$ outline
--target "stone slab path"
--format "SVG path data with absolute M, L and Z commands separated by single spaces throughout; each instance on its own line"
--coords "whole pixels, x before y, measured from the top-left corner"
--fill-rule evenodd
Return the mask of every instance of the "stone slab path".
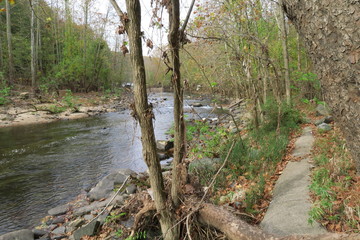
M 311 225 L 308 222 L 309 216 L 308 212 L 310 211 L 311 207 L 309 192 L 310 178 L 310 172 L 311 164 L 309 163 L 311 150 L 314 142 L 314 138 L 310 127 L 308 127 L 303 130 L 303 135 L 296 140 L 294 150 L 292 154 L 293 156 L 302 158 L 302 160 L 298 162 L 289 162 L 277 182 L 273 192 L 273 199 L 265 216 L 260 225 L 261 228 L 267 232 L 276 236 L 301 235 L 314 235 L 326 233 L 326 230 L 324 229 L 316 222 Z

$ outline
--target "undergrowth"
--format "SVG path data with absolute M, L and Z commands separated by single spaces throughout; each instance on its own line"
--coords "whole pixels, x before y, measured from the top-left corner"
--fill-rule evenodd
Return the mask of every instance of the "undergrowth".
M 212 190 L 213 191 L 212 200 L 221 204 L 227 203 L 254 218 L 249 220 L 255 222 L 257 215 L 261 214 L 266 206 L 260 201 L 270 190 L 266 188 L 266 184 L 275 173 L 278 164 L 284 156 L 289 142 L 289 136 L 290 132 L 297 128 L 302 119 L 301 114 L 294 108 L 289 107 L 285 104 L 281 105 L 280 129 L 277 129 L 278 111 L 277 104 L 270 102 L 263 106 L 265 113 L 265 120 L 258 129 L 253 128 L 250 126 L 245 137 L 239 134 L 233 135 L 227 135 L 229 139 L 221 144 L 216 143 L 215 147 L 210 144 L 205 152 L 214 152 L 212 149 L 218 150 L 220 158 L 224 160 L 229 149 L 232 141 L 236 141 L 227 163 L 222 170 L 215 183 Z M 208 185 L 221 164 L 219 164 L 215 167 L 202 168 L 197 174 L 202 185 Z M 225 135 L 222 129 L 210 137 L 216 141 L 218 136 L 221 138 Z M 205 135 L 209 135 L 208 131 L 200 132 L 200 139 Z
M 344 139 L 342 138 L 339 130 L 336 128 L 331 132 L 327 132 L 317 133 L 317 137 L 314 148 L 314 160 L 316 167 L 312 174 L 312 182 L 310 189 L 313 195 L 314 205 L 310 212 L 309 224 L 315 221 L 318 221 L 330 231 L 335 232 L 360 232 L 360 193 L 359 178 L 356 174 L 355 166 L 346 149 Z

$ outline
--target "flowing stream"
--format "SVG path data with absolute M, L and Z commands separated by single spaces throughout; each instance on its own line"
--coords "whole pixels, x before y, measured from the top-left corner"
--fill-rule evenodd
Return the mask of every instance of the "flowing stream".
M 146 166 L 142 159 L 141 150 L 140 131 L 128 111 L 109 113 L 94 117 L 79 120 L 63 121 L 47 124 L 0 129 L 0 235 L 15 230 L 32 227 L 40 223 L 40 219 L 46 215 L 49 209 L 72 200 L 85 189 L 94 185 L 104 176 L 115 169 L 128 168 L 138 172 L 146 170 Z M 156 139 L 166 139 L 165 132 L 171 127 L 173 120 L 173 99 L 171 94 L 157 94 L 149 99 L 154 104 L 155 119 L 154 123 Z M 191 118 L 208 117 L 212 108 L 206 107 L 195 108 L 198 114 L 185 113 Z M 187 100 L 185 105 L 193 103 L 195 100 Z

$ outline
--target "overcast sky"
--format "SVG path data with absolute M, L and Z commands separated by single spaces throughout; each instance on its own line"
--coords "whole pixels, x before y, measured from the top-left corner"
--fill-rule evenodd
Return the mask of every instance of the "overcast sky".
M 140 0 L 142 9 L 142 31 L 144 31 L 146 37 L 151 39 L 153 42 L 155 47 L 160 47 L 167 44 L 167 34 L 166 30 L 168 29 L 168 15 L 165 9 L 163 12 L 164 29 L 158 29 L 150 26 L 151 18 L 152 14 L 151 1 L 149 0 Z M 95 0 L 94 5 L 104 16 L 109 8 L 113 21 L 113 23 L 109 23 L 106 28 L 106 37 L 111 48 L 114 48 L 115 42 L 115 30 L 118 25 L 117 20 L 118 22 L 118 18 L 112 6 L 108 0 Z M 180 0 L 181 8 L 181 19 L 185 18 L 188 11 L 191 0 Z M 117 0 L 120 7 L 123 11 L 126 11 L 125 0 Z M 148 55 L 152 53 L 147 51 L 149 50 L 144 48 L 144 54 Z

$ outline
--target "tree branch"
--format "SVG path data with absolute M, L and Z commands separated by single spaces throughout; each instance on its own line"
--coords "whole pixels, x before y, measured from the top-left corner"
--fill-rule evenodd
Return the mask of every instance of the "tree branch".
M 192 0 L 190 7 L 187 13 L 187 15 L 183 24 L 181 28 L 180 29 L 180 35 L 183 35 L 189 20 L 192 11 L 194 6 L 195 0 Z
M 120 18 L 122 18 L 124 15 L 123 11 L 121 9 L 117 3 L 116 0 L 110 0 L 110 2 L 114 8 Z

